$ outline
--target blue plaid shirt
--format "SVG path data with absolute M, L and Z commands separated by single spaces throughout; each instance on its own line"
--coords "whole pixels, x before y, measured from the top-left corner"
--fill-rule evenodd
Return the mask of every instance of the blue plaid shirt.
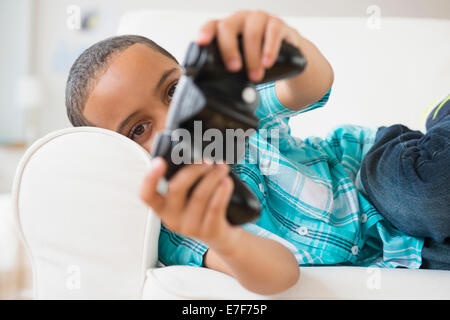
M 330 132 L 326 138 L 310 137 L 304 140 L 291 136 L 288 122 L 291 117 L 322 106 L 327 102 L 330 92 L 318 101 L 299 111 L 293 111 L 283 106 L 279 101 L 275 92 L 275 83 L 271 82 L 257 86 L 261 102 L 255 113 L 260 120 L 260 126 L 257 132 L 250 137 L 245 157 L 237 164 L 232 166 L 232 170 L 252 189 L 262 204 L 261 217 L 254 223 L 245 224 L 243 228 L 257 235 L 275 240 L 289 248 L 300 265 L 330 265 L 341 264 L 346 265 L 419 268 L 421 264 L 421 252 L 423 245 L 423 239 L 407 235 L 394 228 L 375 208 L 365 197 L 360 184 L 358 174 L 363 157 L 374 143 L 376 130 L 359 126 L 341 126 Z M 159 241 L 159 258 L 166 265 L 178 264 L 202 266 L 207 246 L 199 241 L 173 233 L 162 225 Z M 275 131 L 279 136 L 269 134 Z

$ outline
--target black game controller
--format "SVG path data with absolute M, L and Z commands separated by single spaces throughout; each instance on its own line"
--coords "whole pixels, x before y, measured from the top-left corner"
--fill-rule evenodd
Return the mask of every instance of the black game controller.
M 209 129 L 219 130 L 225 138 L 227 129 L 257 130 L 258 126 L 258 120 L 254 114 L 259 102 L 255 84 L 248 79 L 245 66 L 238 72 L 229 72 L 224 65 L 215 39 L 210 45 L 200 46 L 195 43 L 191 43 L 188 48 L 183 65 L 184 73 L 179 81 L 168 112 L 165 129 L 156 136 L 152 147 L 151 156 L 164 158 L 168 164 L 167 179 L 171 178 L 179 168 L 188 163 L 200 163 L 203 157 L 205 149 L 210 142 L 201 139 L 201 142 L 180 140 L 180 129 L 193 135 L 198 134 L 200 124 L 201 135 Z M 229 172 L 234 184 L 234 191 L 227 210 L 227 219 L 233 226 L 253 221 L 259 217 L 261 209 L 258 199 L 248 186 L 241 181 L 235 173 Z M 306 65 L 306 60 L 297 48 L 283 41 L 278 57 L 272 68 L 265 71 L 265 76 L 259 83 L 272 81 L 293 76 L 303 71 Z M 232 152 L 232 163 L 236 163 L 243 155 L 243 148 L 234 140 L 226 143 L 224 138 L 223 153 L 213 153 L 210 160 L 231 163 L 227 156 Z M 190 161 L 174 161 L 174 150 Z M 240 35 L 239 40 L 240 51 L 242 55 L 242 39 Z M 247 138 L 244 143 L 249 143 Z

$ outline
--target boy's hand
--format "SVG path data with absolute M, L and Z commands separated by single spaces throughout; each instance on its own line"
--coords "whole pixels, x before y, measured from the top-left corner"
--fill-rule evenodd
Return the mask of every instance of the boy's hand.
M 237 12 L 226 18 L 219 20 L 212 20 L 203 25 L 199 33 L 197 43 L 200 45 L 207 45 L 216 37 L 225 64 L 228 70 L 233 72 L 238 71 L 242 68 L 242 58 L 238 46 L 238 35 L 242 33 L 244 56 L 249 79 L 256 82 L 262 80 L 265 70 L 271 67 L 274 63 L 279 53 L 282 41 L 285 40 L 298 48 L 301 36 L 297 31 L 286 24 L 280 19 L 265 12 L 261 11 L 248 11 L 244 10 Z
M 305 70 L 300 74 L 294 77 L 276 81 L 276 94 L 282 105 L 292 110 L 301 110 L 305 107 L 318 101 L 329 91 L 334 79 L 333 69 L 327 60 L 313 43 L 300 35 L 298 31 L 288 25 L 280 19 L 262 11 L 251 11 L 243 10 L 235 13 L 226 18 L 218 20 L 212 20 L 203 25 L 198 35 L 197 44 L 206 45 L 216 38 L 225 64 L 228 70 L 232 72 L 239 71 L 242 67 L 242 59 L 244 59 L 249 79 L 255 82 L 263 80 L 265 70 L 271 68 L 276 60 L 283 40 L 300 49 L 307 62 Z M 238 46 L 238 34 L 242 34 L 244 57 L 241 56 Z
M 233 182 L 228 175 L 229 167 L 225 164 L 211 164 L 207 163 L 187 165 L 181 169 L 170 179 L 166 195 L 161 195 L 157 190 L 158 181 L 163 177 L 167 169 L 167 165 L 162 158 L 155 158 L 152 162 L 152 168 L 145 178 L 141 190 L 141 199 L 155 211 L 162 221 L 171 231 L 179 233 L 185 236 L 192 237 L 204 242 L 219 251 L 232 247 L 233 236 L 236 228 L 231 226 L 226 219 L 226 210 L 233 191 Z M 198 182 L 190 195 L 188 195 L 189 191 L 198 180 Z
M 163 196 L 157 190 L 158 181 L 163 177 L 167 169 L 165 161 L 159 157 L 152 160 L 152 168 L 145 178 L 141 190 L 141 197 L 145 203 L 152 207 L 161 220 L 171 231 L 195 238 L 204 242 L 210 246 L 204 257 L 204 265 L 209 268 L 232 275 L 247 289 L 262 294 L 275 294 L 287 289 L 297 282 L 299 275 L 299 270 L 297 262 L 294 256 L 286 247 L 274 240 L 260 237 L 250 233 L 239 227 L 231 226 L 226 219 L 226 210 L 233 191 L 233 182 L 228 175 L 229 167 L 225 164 L 214 165 L 210 164 L 193 164 L 183 167 L 170 179 L 167 193 Z M 194 184 L 195 186 L 188 198 L 188 193 Z

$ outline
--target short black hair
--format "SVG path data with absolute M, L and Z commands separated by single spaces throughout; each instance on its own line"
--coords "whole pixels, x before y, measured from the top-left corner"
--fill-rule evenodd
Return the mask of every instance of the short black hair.
M 159 52 L 165 56 L 173 60 L 178 64 L 178 61 L 167 51 L 151 40 L 143 36 L 131 35 L 122 35 L 108 38 L 94 44 L 84 51 L 75 61 L 70 70 L 66 85 L 65 98 L 66 109 L 69 120 L 74 127 L 79 126 L 93 126 L 83 115 L 85 104 L 99 72 L 107 67 L 109 60 L 113 54 L 121 52 L 135 44 L 143 44 Z

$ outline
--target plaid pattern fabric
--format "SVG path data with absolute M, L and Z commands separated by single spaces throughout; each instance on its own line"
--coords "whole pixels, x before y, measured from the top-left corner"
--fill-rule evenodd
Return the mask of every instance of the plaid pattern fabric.
M 395 229 L 374 207 L 364 196 L 364 192 L 360 186 L 358 173 L 363 157 L 374 143 L 376 130 L 359 126 L 341 126 L 331 131 L 325 139 L 313 137 L 302 140 L 291 135 L 288 122 L 291 117 L 323 106 L 328 100 L 330 92 L 318 101 L 300 111 L 293 111 L 283 106 L 279 101 L 275 92 L 275 83 L 271 82 L 257 86 L 261 103 L 255 113 L 260 120 L 260 128 L 249 140 L 245 156 L 238 164 L 232 166 L 232 170 L 250 187 L 260 200 L 263 209 L 258 221 L 243 226 L 246 230 L 260 236 L 273 239 L 281 243 L 291 250 L 300 265 L 333 265 L 337 264 L 367 266 L 420 268 L 421 262 L 421 251 L 424 239 L 409 236 Z M 174 234 L 162 226 L 159 244 L 160 260 L 165 264 L 173 264 L 202 265 L 202 258 L 207 249 L 203 243 Z

